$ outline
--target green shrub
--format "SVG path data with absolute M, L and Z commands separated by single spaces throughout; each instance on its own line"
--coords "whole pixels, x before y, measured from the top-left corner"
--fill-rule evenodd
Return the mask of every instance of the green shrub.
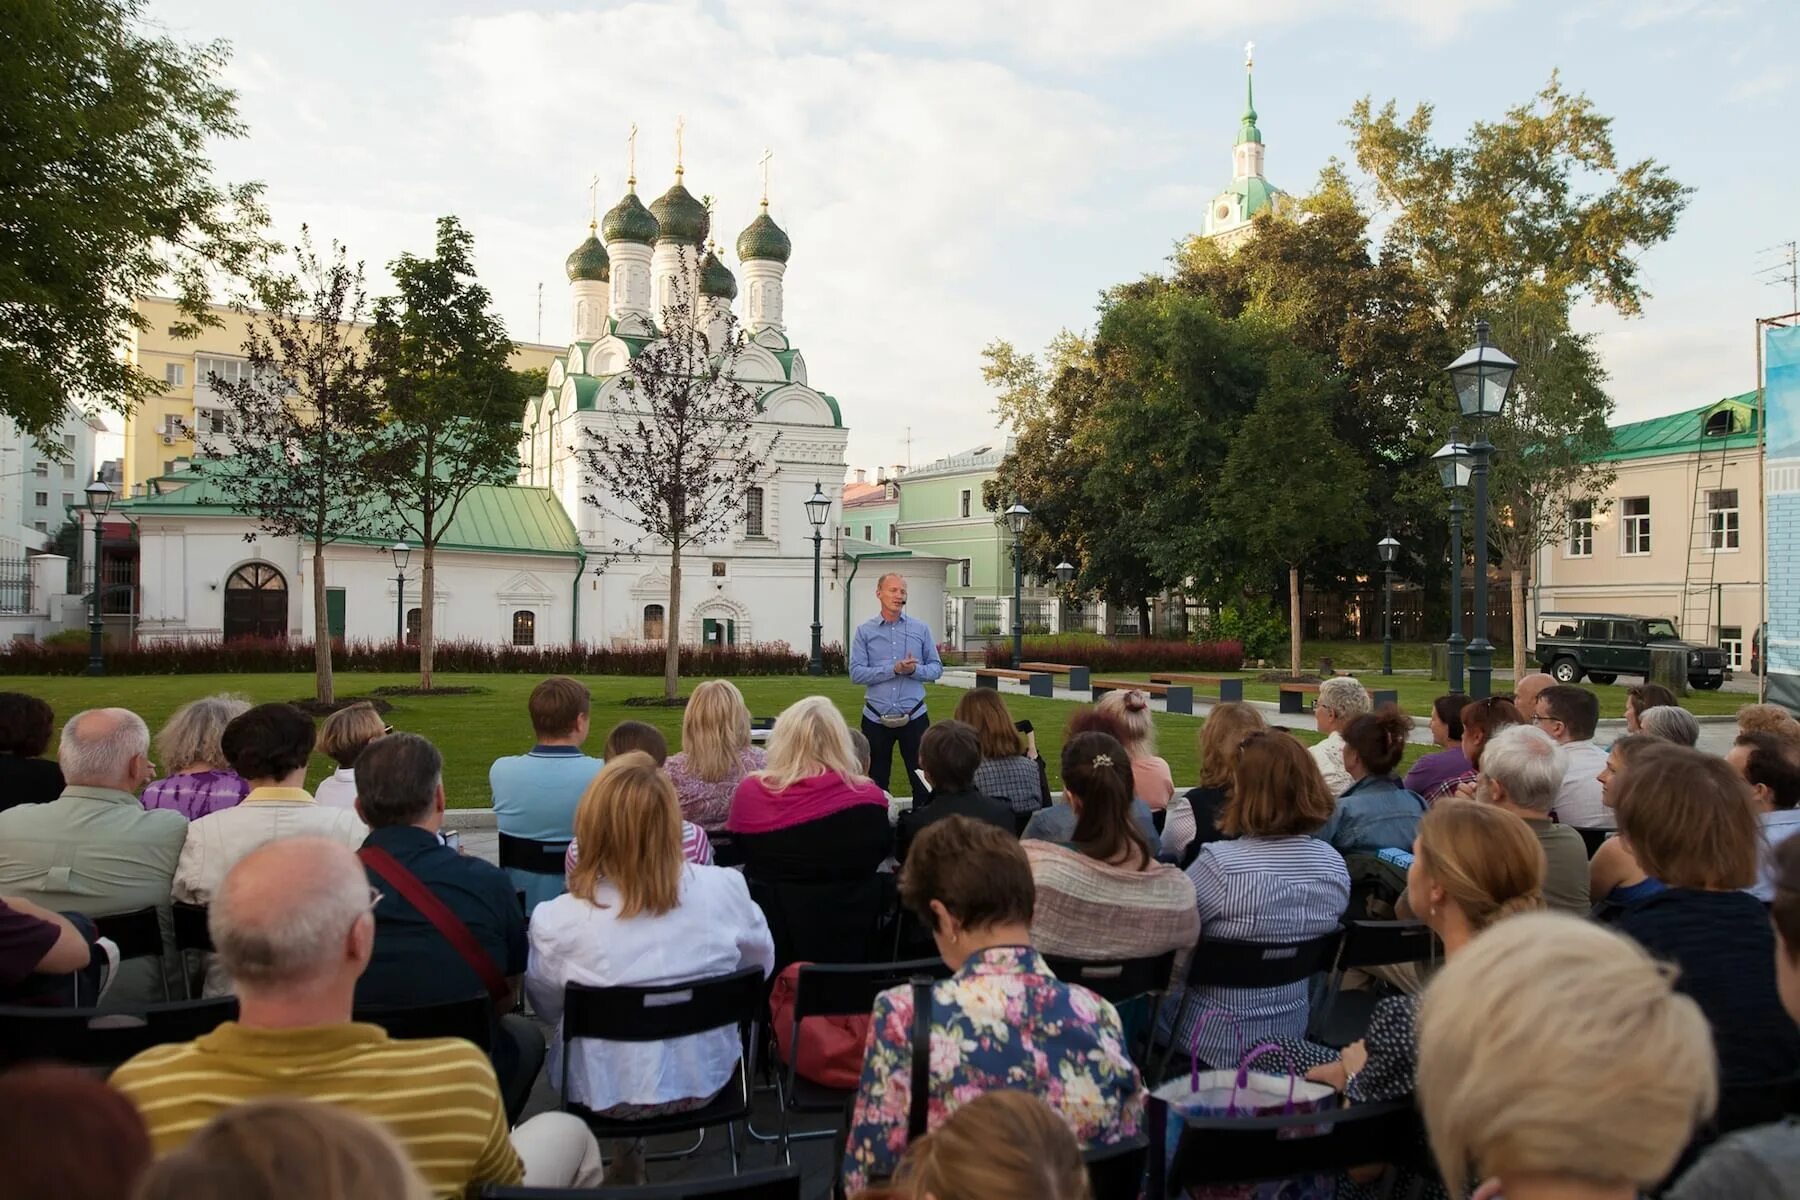
M 1287 645 L 1289 635 L 1287 622 L 1271 603 L 1264 599 L 1256 598 L 1230 602 L 1221 606 L 1203 626 L 1196 639 L 1200 641 L 1234 641 L 1242 643 L 1246 655 L 1252 659 L 1276 657 Z

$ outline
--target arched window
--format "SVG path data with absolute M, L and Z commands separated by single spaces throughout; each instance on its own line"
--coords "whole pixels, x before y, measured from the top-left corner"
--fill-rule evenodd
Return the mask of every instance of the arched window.
M 531 610 L 516 610 L 512 615 L 512 645 L 527 647 L 535 645 L 535 612 Z
M 418 646 L 421 634 L 422 608 L 415 607 L 408 609 L 406 617 L 406 643 L 410 646 Z
M 648 604 L 643 611 L 643 638 L 647 641 L 662 641 L 665 637 L 665 614 L 664 606 L 660 604 Z
M 222 629 L 226 641 L 242 638 L 285 638 L 287 631 L 288 594 L 285 578 L 279 570 L 265 563 L 247 563 L 233 572 L 226 581 Z

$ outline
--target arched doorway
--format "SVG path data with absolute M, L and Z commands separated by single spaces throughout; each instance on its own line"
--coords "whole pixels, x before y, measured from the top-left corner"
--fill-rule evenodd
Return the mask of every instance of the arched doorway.
M 242 638 L 281 639 L 287 634 L 288 595 L 285 578 L 279 570 L 265 563 L 248 563 L 232 572 L 225 585 L 223 635 L 226 641 Z

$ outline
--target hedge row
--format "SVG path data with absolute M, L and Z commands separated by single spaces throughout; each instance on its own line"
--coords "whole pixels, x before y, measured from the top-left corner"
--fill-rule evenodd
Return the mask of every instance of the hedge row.
M 1024 660 L 1083 665 L 1099 670 L 1143 672 L 1155 670 L 1236 671 L 1244 665 L 1244 646 L 1240 641 L 1192 642 L 1176 640 L 1102 639 L 1092 635 L 1075 634 L 1043 637 L 1028 637 L 1023 640 Z M 986 647 L 985 666 L 1002 668 L 1010 664 L 1011 646 L 1009 642 Z
M 517 647 L 474 641 L 443 641 L 436 644 L 433 669 L 442 672 L 662 676 L 665 650 L 661 644 L 639 643 L 620 647 L 592 645 Z M 228 642 L 216 640 L 167 641 L 106 650 L 106 671 L 113 675 L 161 675 L 251 673 L 311 673 L 314 667 L 312 642 L 280 639 L 238 639 Z M 810 656 L 781 641 L 708 648 L 682 647 L 679 668 L 683 676 L 775 676 L 807 674 Z M 20 642 L 0 652 L 0 675 L 77 675 L 86 672 L 87 647 Z M 333 654 L 336 670 L 404 673 L 418 670 L 418 650 L 389 641 L 340 643 Z M 846 669 L 843 647 L 833 644 L 822 648 L 825 673 L 842 675 Z

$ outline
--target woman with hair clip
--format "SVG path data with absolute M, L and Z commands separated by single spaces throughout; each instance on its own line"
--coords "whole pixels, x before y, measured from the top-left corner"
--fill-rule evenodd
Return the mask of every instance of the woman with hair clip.
M 1088 960 L 1115 960 L 1144 957 L 1193 946 L 1201 931 L 1192 886 L 1178 868 L 1158 862 L 1130 816 L 1133 780 L 1125 749 L 1107 733 L 1084 733 L 1063 745 L 1061 767 L 1065 800 L 1077 813 L 1077 824 L 1068 842 L 1035 839 L 1023 843 L 1038 894 L 1031 925 L 1033 944 L 1044 954 Z
M 1317 836 L 1344 854 L 1372 854 L 1387 848 L 1402 849 L 1411 845 L 1426 804 L 1417 794 L 1404 787 L 1392 774 L 1403 756 L 1412 725 L 1411 718 L 1390 704 L 1375 713 L 1356 716 L 1343 728 L 1343 763 L 1353 782 L 1338 798 L 1334 812 Z
M 1023 1091 L 1001 1089 L 977 1097 L 955 1111 L 941 1126 L 909 1147 L 891 1183 L 858 1193 L 858 1200 L 1091 1200 L 1091 1189 L 1080 1145 L 1061 1118 L 1043 1101 Z

